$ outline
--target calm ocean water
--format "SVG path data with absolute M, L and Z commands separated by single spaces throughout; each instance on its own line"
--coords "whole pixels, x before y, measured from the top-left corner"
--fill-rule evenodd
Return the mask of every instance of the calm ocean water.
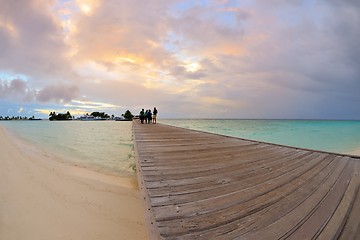
M 52 122 L 44 120 L 42 121 L 2 121 L 0 124 L 19 137 L 55 154 L 70 163 L 92 168 L 99 171 L 122 174 L 131 172 L 129 165 L 134 163 L 134 159 L 132 135 L 132 122 L 100 121 L 78 121 Z M 286 120 L 183 120 L 171 120 L 159 119 L 159 123 L 231 136 L 286 145 L 341 153 L 352 153 L 356 150 L 360 150 L 360 121 L 320 121 Z
M 132 171 L 129 165 L 134 163 L 134 159 L 132 135 L 132 122 L 98 121 L 56 121 L 52 122 L 44 120 L 42 121 L 2 121 L 0 124 L 17 136 L 53 153 L 64 160 L 70 161 L 69 163 L 91 168 L 101 172 L 110 172 L 120 174 L 126 174 Z
M 346 153 L 351 154 L 355 151 L 360 150 L 360 121 L 334 121 L 312 120 L 195 120 L 189 119 L 187 120 L 158 120 L 162 123 L 181 127 L 231 136 L 285 145 L 340 153 Z

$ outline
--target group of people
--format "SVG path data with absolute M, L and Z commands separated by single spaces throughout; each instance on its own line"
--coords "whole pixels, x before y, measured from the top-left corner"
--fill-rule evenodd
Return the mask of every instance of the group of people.
M 149 109 L 145 111 L 144 110 L 144 109 L 141 110 L 139 116 L 141 123 L 143 124 L 144 122 L 148 124 L 152 122 L 154 124 L 156 124 L 156 119 L 158 111 L 157 111 L 156 107 L 154 107 L 153 112 Z

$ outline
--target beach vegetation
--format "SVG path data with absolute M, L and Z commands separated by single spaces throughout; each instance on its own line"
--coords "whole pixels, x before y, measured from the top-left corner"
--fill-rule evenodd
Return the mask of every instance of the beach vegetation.
M 96 118 L 105 119 L 109 119 L 110 117 L 109 115 L 104 112 L 92 112 L 90 115 Z
M 20 120 L 42 120 L 38 118 L 35 118 L 34 116 L 30 117 L 24 116 L 11 116 L 13 117 L 7 116 L 0 116 L 0 121 L 5 121 Z
M 68 110 L 66 113 L 62 113 L 56 114 L 55 110 L 54 112 L 50 112 L 49 116 L 49 120 L 52 121 L 57 121 L 72 120 L 73 118 Z
M 128 154 L 128 159 L 132 160 L 132 159 L 136 158 L 135 157 L 133 150 L 132 152 Z
M 131 112 L 130 110 L 126 110 L 126 111 L 123 115 L 122 113 L 122 118 L 123 116 L 125 120 L 131 121 L 134 117 L 134 116 Z
M 136 163 L 131 163 L 129 166 L 130 169 L 134 172 L 136 172 Z

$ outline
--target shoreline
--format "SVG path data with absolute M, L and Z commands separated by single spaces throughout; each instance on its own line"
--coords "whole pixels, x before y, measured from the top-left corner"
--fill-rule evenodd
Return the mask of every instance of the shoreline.
M 44 122 L 37 125 L 30 125 L 29 130 L 22 131 L 23 126 L 21 123 L 18 129 L 16 125 L 6 124 L 2 125 L 0 121 L 0 126 L 3 126 L 9 137 L 13 138 L 15 142 L 24 142 L 44 151 L 50 153 L 54 159 L 65 164 L 93 170 L 94 172 L 98 172 L 109 175 L 133 176 L 135 172 L 131 169 L 130 165 L 135 161 L 131 158 L 133 155 L 132 148 L 126 145 L 132 143 L 131 136 L 126 136 L 125 138 L 111 139 L 115 141 L 122 141 L 120 147 L 116 144 L 112 143 L 108 144 L 103 141 L 95 141 L 89 142 L 85 139 L 85 144 L 83 144 L 79 136 L 83 134 L 89 134 L 85 131 L 81 130 L 79 132 L 75 132 L 73 137 L 70 136 L 71 132 L 69 131 L 65 132 L 65 138 L 73 138 L 66 141 L 61 140 L 58 125 L 54 129 L 48 123 Z M 86 135 L 85 138 L 92 138 L 92 136 Z M 112 150 L 107 149 L 108 146 L 112 146 Z M 43 129 L 50 128 L 47 131 Z M 41 131 L 38 135 L 37 131 Z M 47 132 L 47 133 L 42 132 L 43 130 Z M 94 131 L 92 128 L 90 131 Z M 103 152 L 103 147 L 105 148 Z
M 353 151 L 351 151 L 351 154 L 356 156 L 360 156 L 360 148 L 357 149 Z
M 65 164 L 52 155 L 18 139 L 0 126 L 0 147 L 2 154 L 0 161 L 0 239 L 27 239 L 31 240 L 48 239 L 147 239 L 147 231 L 145 223 L 143 209 L 137 184 L 136 176 L 118 176 L 105 174 L 81 167 Z

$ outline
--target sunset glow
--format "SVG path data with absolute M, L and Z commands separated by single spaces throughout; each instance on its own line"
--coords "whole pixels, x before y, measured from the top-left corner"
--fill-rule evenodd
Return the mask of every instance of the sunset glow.
M 121 115 L 127 108 L 136 114 L 143 107 L 147 108 L 157 106 L 161 117 L 191 117 L 208 118 L 219 117 L 213 109 L 220 109 L 225 118 L 307 118 L 360 119 L 360 56 L 357 44 L 360 37 L 360 6 L 354 1 L 244 1 L 240 0 L 178 1 L 72 0 L 54 0 L 0 1 L 0 115 L 38 115 L 46 118 L 46 111 L 70 111 L 81 114 L 88 111 L 102 109 L 110 114 Z M 104 103 L 98 105 L 84 103 Z

